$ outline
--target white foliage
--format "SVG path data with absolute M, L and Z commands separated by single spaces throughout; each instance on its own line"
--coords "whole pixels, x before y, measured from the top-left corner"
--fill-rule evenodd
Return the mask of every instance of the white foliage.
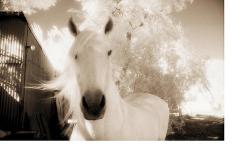
M 36 12 L 36 10 L 46 10 L 50 8 L 50 7 L 55 5 L 57 1 L 58 0 L 3 0 L 3 5 L 5 10 L 22 11 L 25 13 L 30 14 Z
M 202 88 L 200 84 L 193 85 L 189 90 L 185 92 L 185 99 L 187 101 L 182 103 L 183 114 L 189 114 L 194 116 L 200 113 L 201 114 L 211 115 L 221 117 L 225 116 L 224 115 L 224 85 L 223 87 L 224 79 L 224 72 L 223 70 L 224 64 L 223 60 L 211 59 L 207 61 L 205 65 L 206 69 L 206 74 L 207 78 L 209 81 L 209 88 L 210 94 L 209 92 L 205 92 Z
M 42 46 L 46 47 L 46 50 L 49 51 L 48 56 L 51 61 L 52 64 L 60 71 L 63 69 L 65 60 L 67 54 L 67 50 L 71 47 L 71 43 L 72 44 L 74 39 L 69 32 L 68 28 L 63 28 L 59 29 L 55 26 L 53 26 L 48 32 L 48 37 L 43 42 L 44 45 Z
M 33 23 L 32 22 L 31 27 L 36 35 L 36 36 L 40 42 L 45 52 L 45 53 L 53 66 L 56 70 L 56 71 L 60 72 L 63 70 L 66 57 L 70 47 L 71 47 L 72 44 L 74 39 L 72 35 L 69 32 L 68 28 L 65 27 L 63 28 L 58 29 L 57 26 L 52 26 L 52 28 L 48 30 L 46 39 L 39 25 L 35 23 Z
M 82 10 L 85 18 L 85 21 L 81 24 L 80 29 L 80 30 L 87 29 L 91 29 L 100 32 L 102 31 L 103 32 L 104 25 L 107 20 L 108 16 L 109 18 L 111 14 L 111 10 L 113 9 L 113 4 L 111 0 L 82 0 L 81 2 L 82 6 Z

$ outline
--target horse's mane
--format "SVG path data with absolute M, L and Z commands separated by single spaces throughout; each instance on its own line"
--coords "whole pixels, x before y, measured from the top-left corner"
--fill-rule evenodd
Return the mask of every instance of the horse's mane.
M 77 83 L 74 79 L 74 76 L 71 76 L 72 72 L 69 67 L 68 68 L 64 69 L 64 71 L 55 78 L 49 81 L 47 81 L 41 84 L 38 88 L 48 91 L 55 92 L 54 94 L 54 98 L 56 98 L 56 107 L 57 107 L 59 123 L 64 130 L 63 129 L 63 134 L 66 135 L 70 136 L 74 124 L 67 124 L 68 120 L 68 119 L 72 118 L 75 111 L 73 111 L 77 108 L 78 104 L 73 104 L 78 102 L 79 99 L 80 101 L 79 92 L 79 87 Z
M 98 33 L 94 31 L 86 30 L 78 34 L 78 35 L 75 39 L 74 43 L 69 52 L 70 53 L 75 52 L 75 50 L 73 48 L 83 49 L 88 46 L 94 48 L 96 50 L 100 51 L 105 48 L 108 48 L 109 46 L 109 40 L 106 40 L 107 38 L 104 34 Z

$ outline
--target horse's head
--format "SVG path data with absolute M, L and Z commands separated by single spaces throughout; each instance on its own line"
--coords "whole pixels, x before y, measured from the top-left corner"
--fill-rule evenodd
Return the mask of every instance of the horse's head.
M 69 54 L 69 59 L 77 71 L 75 75 L 80 88 L 81 102 L 80 107 L 82 112 L 85 119 L 90 120 L 97 120 L 103 118 L 107 107 L 107 96 L 106 91 L 109 84 L 109 81 L 111 77 L 110 65 L 110 61 L 109 61 L 112 51 L 110 48 L 107 37 L 108 33 L 112 30 L 113 24 L 111 18 L 107 23 L 102 33 L 102 34 L 91 31 L 84 31 L 80 32 L 76 26 L 70 18 L 69 24 L 69 28 L 75 39 Z

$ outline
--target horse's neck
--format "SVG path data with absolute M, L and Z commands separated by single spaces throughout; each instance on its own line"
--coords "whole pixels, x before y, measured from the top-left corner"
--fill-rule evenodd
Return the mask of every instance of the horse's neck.
M 125 107 L 123 105 L 123 101 L 120 95 L 117 87 L 113 81 L 114 80 L 110 80 L 110 82 L 109 87 L 107 91 L 109 99 L 108 100 L 107 106 L 108 110 L 107 113 L 105 120 L 106 118 L 106 125 L 110 125 L 110 128 L 113 129 L 117 130 L 118 129 L 122 126 L 124 119 L 124 115 Z
M 109 107 L 110 105 L 113 109 L 114 107 L 113 111 L 110 112 L 116 111 L 121 113 L 122 111 L 123 113 L 123 106 L 122 108 L 123 104 L 122 106 L 123 102 L 122 104 L 123 101 L 119 93 L 119 91 L 117 87 L 113 81 L 112 79 L 110 83 L 109 90 L 107 91 L 108 95 L 110 104 L 109 102 L 108 105 Z

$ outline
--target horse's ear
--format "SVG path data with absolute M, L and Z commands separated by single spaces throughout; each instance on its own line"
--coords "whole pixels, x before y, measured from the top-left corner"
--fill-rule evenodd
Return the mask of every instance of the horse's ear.
M 108 33 L 112 30 L 113 26 L 113 22 L 111 18 L 110 17 L 106 25 L 105 26 L 105 30 L 104 31 L 106 35 Z
M 70 18 L 69 21 L 68 26 L 71 33 L 75 36 L 77 36 L 80 32 L 76 25 L 74 23 L 72 18 Z

